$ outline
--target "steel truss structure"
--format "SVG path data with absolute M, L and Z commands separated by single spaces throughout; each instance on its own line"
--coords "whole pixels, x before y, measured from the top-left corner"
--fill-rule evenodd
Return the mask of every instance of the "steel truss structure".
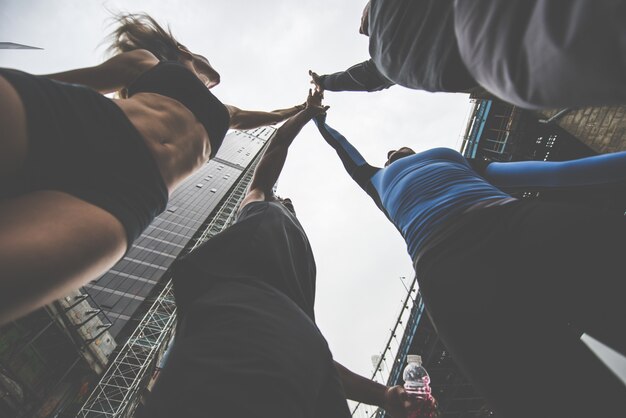
M 406 363 L 407 354 L 411 353 L 420 354 L 431 378 L 432 391 L 439 404 L 439 413 L 441 418 L 496 418 L 485 402 L 463 375 L 443 344 L 429 318 L 424 311 L 424 304 L 420 294 L 416 288 L 415 278 L 407 293 L 402 309 L 385 347 L 375 363 L 372 379 L 388 386 L 402 384 L 402 371 Z M 351 415 L 356 418 L 390 418 L 383 409 L 364 404 L 358 404 Z
M 370 379 L 383 384 L 389 384 L 397 379 L 404 366 L 404 360 L 409 351 L 413 337 L 424 311 L 424 305 L 421 299 L 421 296 L 417 290 L 417 281 L 415 276 L 410 284 L 407 288 L 407 295 L 403 301 L 394 327 L 390 331 L 390 335 L 381 354 L 373 358 L 373 362 L 374 370 Z M 384 416 L 385 411 L 375 406 L 358 403 L 352 412 L 352 417 L 359 418 L 371 418 L 375 417 L 380 418 Z M 402 276 L 401 280 L 406 279 Z
M 77 415 L 82 418 L 108 417 L 117 418 L 132 417 L 153 371 L 160 352 L 164 350 L 173 335 L 176 322 L 176 306 L 174 300 L 172 281 L 170 277 L 164 287 L 127 341 L 100 380 Z M 186 252 L 191 251 L 227 227 L 233 222 L 239 205 L 243 199 L 256 167 L 262 156 L 263 148 L 247 169 L 242 174 L 227 196 L 213 213 L 205 227 L 193 238 L 186 248 Z

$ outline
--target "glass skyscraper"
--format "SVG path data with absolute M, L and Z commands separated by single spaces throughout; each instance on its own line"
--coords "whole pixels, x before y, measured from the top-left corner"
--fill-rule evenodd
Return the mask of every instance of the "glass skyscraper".
M 156 218 L 143 234 L 139 237 L 123 259 L 108 272 L 101 277 L 84 287 L 110 319 L 112 325 L 108 331 L 117 338 L 143 302 L 150 294 L 163 275 L 216 206 L 235 183 L 256 156 L 272 133 L 274 128 L 260 128 L 249 132 L 234 131 L 228 134 L 217 156 L 189 178 L 172 194 L 165 212 Z

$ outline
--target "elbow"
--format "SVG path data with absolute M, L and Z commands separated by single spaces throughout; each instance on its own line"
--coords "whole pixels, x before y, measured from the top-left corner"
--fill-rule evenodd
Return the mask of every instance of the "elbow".
M 232 129 L 243 129 L 242 126 L 241 114 L 242 114 L 241 110 L 238 108 L 230 105 L 226 105 L 229 115 L 229 127 Z
M 207 81 L 206 84 L 208 89 L 210 89 L 213 87 L 217 86 L 221 81 L 221 77 L 219 73 L 213 70 L 207 77 Z
M 383 83 L 381 84 L 368 86 L 368 92 L 375 92 L 385 90 L 396 84 L 390 83 Z

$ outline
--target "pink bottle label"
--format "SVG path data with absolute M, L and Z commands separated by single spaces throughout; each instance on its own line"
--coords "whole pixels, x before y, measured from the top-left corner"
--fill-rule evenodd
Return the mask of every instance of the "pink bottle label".
M 415 408 L 409 413 L 408 418 L 434 418 L 438 417 L 438 412 L 437 403 L 431 393 L 430 380 L 428 376 L 425 376 L 423 380 L 424 386 L 411 391 L 407 394 L 411 397 L 414 398 Z

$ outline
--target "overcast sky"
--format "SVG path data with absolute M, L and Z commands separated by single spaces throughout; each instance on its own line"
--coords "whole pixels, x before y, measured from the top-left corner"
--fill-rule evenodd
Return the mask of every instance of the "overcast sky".
M 0 40 L 41 47 L 45 50 L 0 50 L 0 66 L 16 68 L 37 74 L 43 74 L 99 64 L 106 56 L 103 40 L 110 31 L 109 11 L 147 12 L 163 24 L 169 24 L 175 36 L 192 51 L 206 56 L 221 75 L 222 83 L 212 90 L 223 102 L 243 108 L 266 110 L 291 106 L 304 101 L 309 87 L 309 68 L 321 74 L 339 71 L 368 58 L 368 39 L 357 32 L 365 0 L 222 0 L 168 1 L 0 0 Z M 308 233 L 316 257 L 318 272 L 316 311 L 317 321 L 337 360 L 357 372 L 369 376 L 372 370 L 370 357 L 382 350 L 406 293 L 399 277 L 413 278 L 411 262 L 401 236 L 367 196 L 347 176 L 334 152 L 323 141 L 312 122 L 302 132 L 293 145 L 278 186 L 279 195 L 292 198 L 299 218 Z M 378 93 L 326 93 L 326 104 L 331 106 L 326 121 L 354 143 L 370 163 L 381 166 L 388 150 L 407 145 L 418 151 L 440 146 L 458 149 L 469 108 L 468 96 L 461 94 L 429 94 L 396 86 Z

